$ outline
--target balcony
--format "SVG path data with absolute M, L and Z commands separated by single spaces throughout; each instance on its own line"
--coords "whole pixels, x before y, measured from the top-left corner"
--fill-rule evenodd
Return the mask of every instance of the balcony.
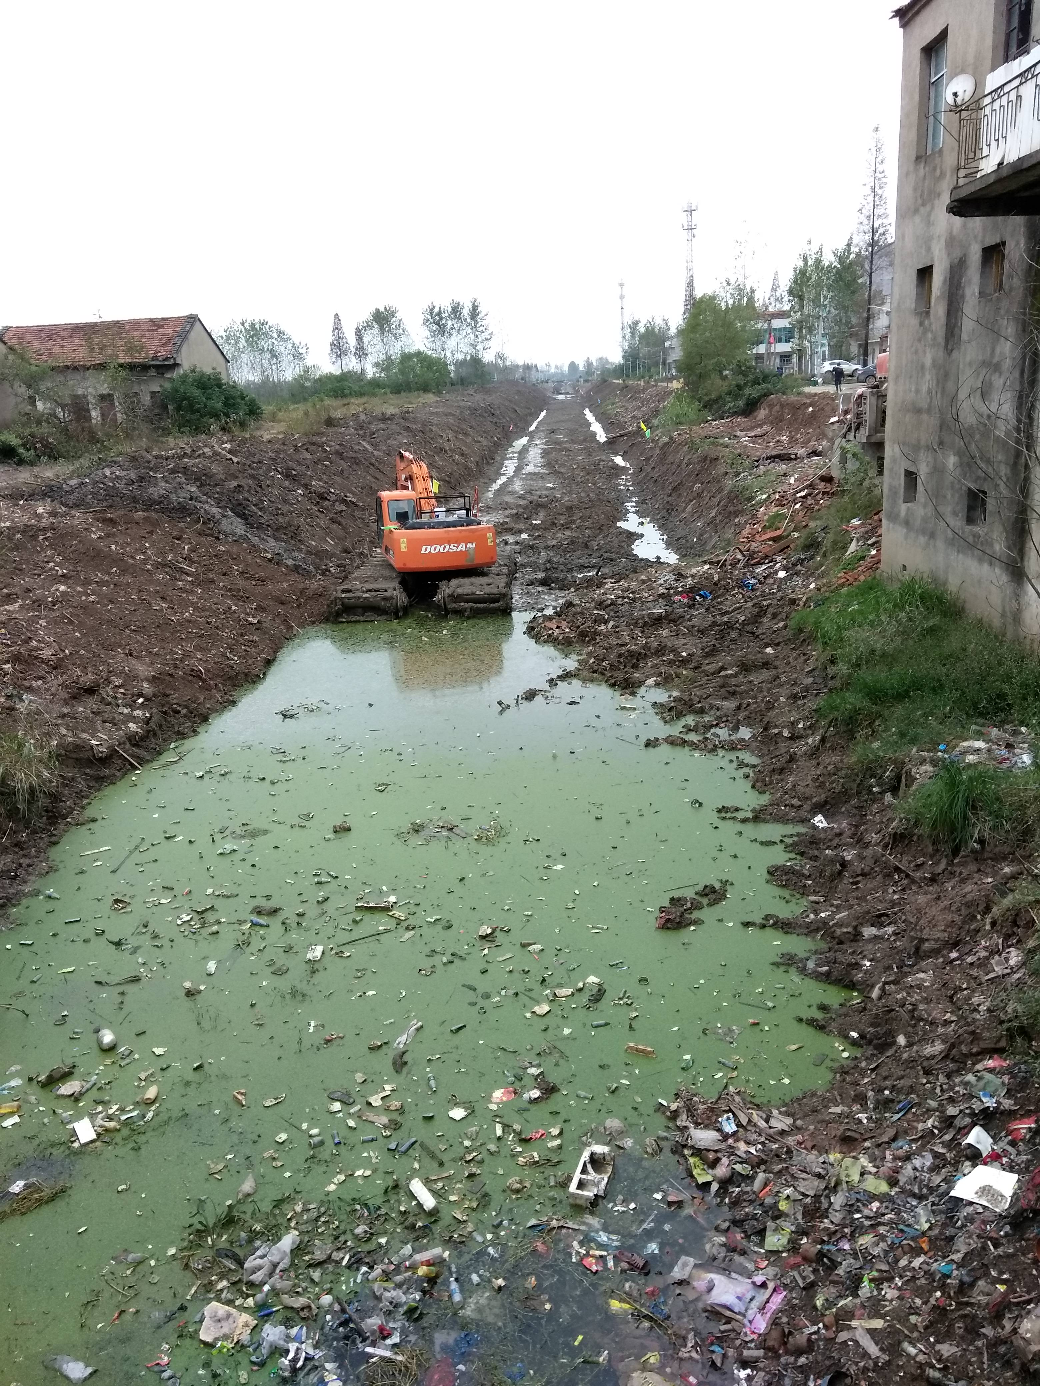
M 1040 214 L 1040 50 L 1035 49 L 989 74 L 984 95 L 960 109 L 957 184 L 951 194 L 947 212 L 964 217 Z

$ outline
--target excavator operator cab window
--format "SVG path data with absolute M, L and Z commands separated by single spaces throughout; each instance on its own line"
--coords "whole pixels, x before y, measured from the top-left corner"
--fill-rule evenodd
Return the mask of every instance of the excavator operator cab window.
M 389 503 L 391 521 L 402 527 L 415 519 L 415 502 L 410 500 L 394 500 Z

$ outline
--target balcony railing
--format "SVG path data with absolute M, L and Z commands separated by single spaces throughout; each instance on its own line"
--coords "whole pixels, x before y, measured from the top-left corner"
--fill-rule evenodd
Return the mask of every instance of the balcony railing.
M 957 183 L 960 187 L 1010 164 L 1030 153 L 1040 150 L 1040 54 L 1035 62 L 960 110 Z

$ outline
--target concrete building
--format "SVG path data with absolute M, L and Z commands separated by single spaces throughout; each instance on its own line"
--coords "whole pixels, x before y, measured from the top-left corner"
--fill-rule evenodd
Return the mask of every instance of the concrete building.
M 192 367 L 216 373 L 228 380 L 228 359 L 197 315 L 186 316 L 0 328 L 0 428 L 29 408 L 58 411 L 80 426 L 116 424 L 127 411 L 155 412 L 164 380 Z M 47 367 L 46 376 L 34 383 L 31 367 Z M 31 369 L 20 371 L 23 363 Z
M 765 309 L 762 314 L 759 323 L 759 336 L 753 349 L 755 364 L 766 371 L 792 372 L 795 367 L 795 336 L 788 309 Z
M 1038 329 L 1035 306 L 1040 247 L 1040 49 L 1031 0 L 909 0 L 894 12 L 903 32 L 902 90 L 884 489 L 884 569 L 892 575 L 926 574 L 960 595 L 969 609 L 1027 639 L 1040 639 L 1040 449 L 1037 442 Z

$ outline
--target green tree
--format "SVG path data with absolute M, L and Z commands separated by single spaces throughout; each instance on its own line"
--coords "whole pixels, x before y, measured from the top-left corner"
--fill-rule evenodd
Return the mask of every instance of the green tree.
M 825 326 L 829 355 L 846 358 L 855 352 L 853 335 L 865 302 L 862 257 L 850 237 L 845 245 L 833 251 L 827 265 L 828 276 Z
M 681 351 L 679 367 L 686 388 L 695 398 L 704 399 L 722 391 L 725 377 L 735 369 L 749 366 L 749 353 L 757 337 L 758 315 L 753 293 L 742 288 L 737 293 L 725 286 L 724 291 L 700 295 L 692 305 L 679 333 Z
M 220 373 L 192 368 L 173 377 L 163 385 L 161 393 L 168 410 L 173 428 L 179 431 L 193 433 L 210 432 L 217 428 L 241 428 L 262 415 L 262 407 L 254 396 L 233 382 L 224 380 Z
M 822 246 L 814 249 L 810 242 L 797 261 L 788 288 L 791 320 L 797 342 L 802 370 L 811 375 L 816 372 L 824 329 L 829 293 L 829 273 Z

